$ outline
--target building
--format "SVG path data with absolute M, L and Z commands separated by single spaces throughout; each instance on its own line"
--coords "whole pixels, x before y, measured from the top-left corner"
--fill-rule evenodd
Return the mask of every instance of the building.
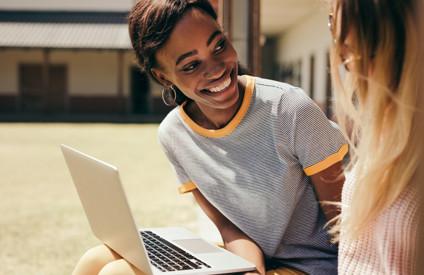
M 160 121 L 170 109 L 163 104 L 161 98 L 161 87 L 137 68 L 128 35 L 126 17 L 135 0 L 92 0 L 88 1 L 78 0 L 70 2 L 43 0 L 36 1 L 24 0 L 0 1 L 0 120 L 45 120 Z M 325 3 L 317 0 L 211 0 L 218 11 L 220 20 L 237 50 L 241 62 L 253 74 L 287 82 L 302 87 L 329 115 L 331 103 L 331 86 L 328 74 L 328 52 L 331 41 L 327 26 L 327 8 Z
M 331 116 L 332 94 L 331 81 L 329 73 L 329 54 L 331 43 L 331 37 L 328 27 L 328 17 L 329 7 L 327 1 L 309 0 L 298 0 L 294 1 L 286 0 L 261 0 L 261 27 L 265 42 L 262 49 L 263 76 L 286 82 L 299 86 L 325 111 L 328 116 Z
M 101 1 L 91 1 L 91 6 L 81 1 L 72 5 L 61 4 L 44 1 L 34 4 L 29 1 L 20 0 L 12 4 L 0 3 L 0 113 L 7 118 L 26 119 L 69 120 L 80 119 L 109 120 L 120 119 L 127 120 L 131 118 L 153 120 L 158 120 L 170 110 L 161 102 L 161 88 L 145 74 L 141 73 L 136 64 L 129 38 L 126 18 L 132 2 L 122 2 L 118 5 Z
M 238 53 L 242 64 L 248 67 L 253 74 L 289 83 L 302 88 L 323 110 L 327 115 L 331 117 L 332 95 L 332 89 L 329 71 L 329 53 L 332 39 L 328 27 L 328 18 L 329 6 L 328 1 L 316 0 L 219 0 L 218 4 L 222 12 L 221 17 L 224 28 L 229 34 Z

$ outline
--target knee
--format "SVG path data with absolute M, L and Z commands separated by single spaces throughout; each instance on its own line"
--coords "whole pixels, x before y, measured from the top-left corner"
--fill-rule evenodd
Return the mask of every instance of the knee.
M 104 245 L 101 245 L 88 249 L 86 252 L 83 256 L 83 258 L 86 262 L 91 263 L 95 265 L 102 264 L 104 265 L 111 261 L 115 260 L 116 256 L 114 252 Z
M 103 245 L 100 245 L 87 250 L 84 254 L 79 261 L 72 275 L 94 274 L 98 274 L 101 269 L 110 262 L 111 262 L 117 259 L 117 255 L 107 247 Z
M 99 275 L 117 275 L 124 274 L 122 270 L 120 270 L 120 265 L 115 262 L 110 262 L 103 267 L 98 274 Z
M 109 263 L 104 266 L 97 275 L 139 275 L 140 273 L 130 264 L 124 260 L 120 259 Z

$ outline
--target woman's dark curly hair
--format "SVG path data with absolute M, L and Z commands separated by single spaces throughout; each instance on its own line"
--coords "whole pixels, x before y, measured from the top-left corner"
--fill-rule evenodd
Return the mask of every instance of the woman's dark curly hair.
M 195 8 L 201 10 L 212 17 L 215 20 L 217 20 L 217 15 L 214 9 L 211 5 L 208 0 L 139 0 L 130 13 L 128 18 L 129 24 L 129 32 L 133 48 L 134 48 L 138 63 L 142 70 L 148 72 L 153 79 L 157 80 L 153 75 L 151 69 L 157 66 L 156 53 L 168 40 L 175 26 L 187 11 Z M 177 95 L 176 103 L 181 104 L 188 99 L 179 89 L 175 87 Z

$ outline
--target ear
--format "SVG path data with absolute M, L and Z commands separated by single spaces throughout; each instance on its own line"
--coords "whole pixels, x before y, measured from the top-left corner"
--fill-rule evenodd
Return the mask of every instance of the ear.
M 163 86 L 168 87 L 172 86 L 172 82 L 168 80 L 167 76 L 159 69 L 157 68 L 152 68 L 151 71 L 153 77 Z

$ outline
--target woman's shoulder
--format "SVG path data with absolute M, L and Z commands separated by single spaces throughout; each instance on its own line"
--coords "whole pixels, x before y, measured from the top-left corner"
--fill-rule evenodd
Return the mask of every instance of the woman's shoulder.
M 272 91 L 280 95 L 285 95 L 289 96 L 295 94 L 299 92 L 304 92 L 301 88 L 294 86 L 288 83 L 282 82 L 275 80 L 258 77 L 254 77 L 256 89 L 258 89 L 266 91 Z
M 281 112 L 295 113 L 300 110 L 305 109 L 314 108 L 314 103 L 312 99 L 306 94 L 304 90 L 298 87 L 283 82 L 257 77 L 255 79 L 256 99 L 264 101 L 271 102 L 277 106 Z
M 307 101 L 312 100 L 308 96 L 303 90 L 302 88 L 294 86 L 288 83 L 278 81 L 264 78 L 255 77 L 255 87 L 257 91 L 258 96 L 269 97 L 273 97 L 277 99 L 284 99 L 288 100 L 289 99 L 299 101 Z
M 159 126 L 158 131 L 158 137 L 162 144 L 165 141 L 166 137 L 169 137 L 180 127 L 181 123 L 179 117 L 179 107 L 175 107 L 174 109 L 170 111 L 162 121 Z

